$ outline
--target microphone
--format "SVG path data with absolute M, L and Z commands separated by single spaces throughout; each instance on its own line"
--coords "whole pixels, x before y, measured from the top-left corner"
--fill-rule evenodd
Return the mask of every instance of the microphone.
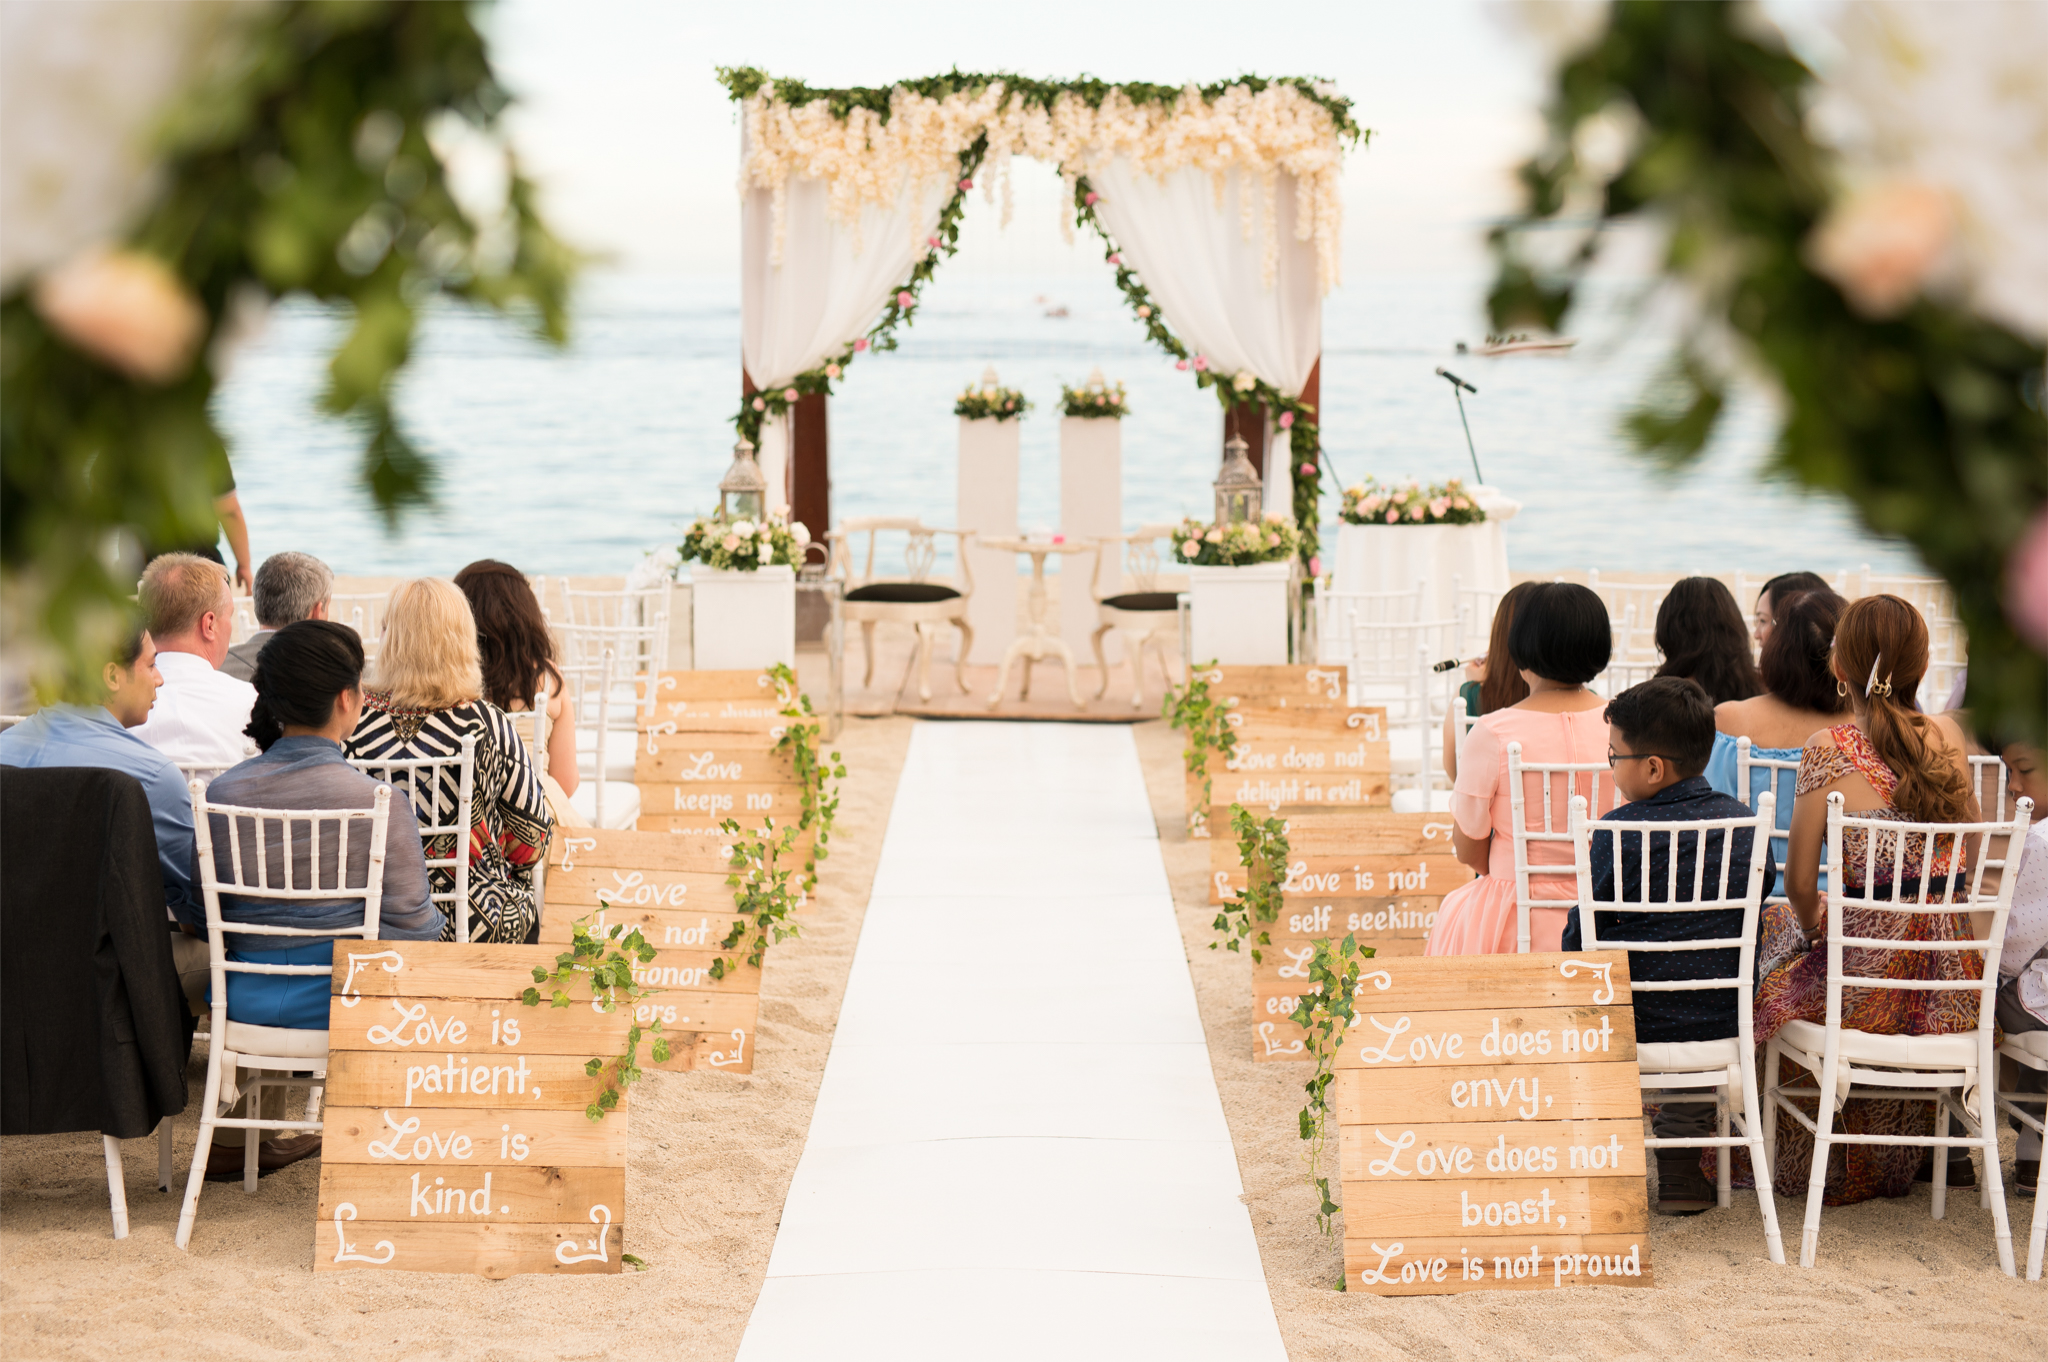
M 1456 387 L 1475 394 L 1479 391 L 1472 385 L 1442 366 L 1438 366 L 1435 370 L 1435 374 L 1445 378 Z
M 1460 659 L 1452 658 L 1433 664 L 1431 670 L 1435 673 L 1443 673 L 1458 668 L 1461 664 Z

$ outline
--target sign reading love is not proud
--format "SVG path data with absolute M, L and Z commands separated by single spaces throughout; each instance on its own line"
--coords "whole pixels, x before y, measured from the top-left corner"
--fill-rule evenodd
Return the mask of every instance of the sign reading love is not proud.
M 1390 1295 L 1446 1294 L 1477 1290 L 1537 1290 L 1584 1284 L 1640 1286 L 1652 1284 L 1635 1036 L 1625 952 L 1367 959 L 1355 1000 L 1357 1019 L 1336 1052 L 1336 1102 L 1344 1207 L 1346 1288 Z
M 347 942 L 335 946 L 315 1270 L 469 1271 L 492 1279 L 526 1273 L 618 1273 L 625 1225 L 626 1101 L 597 1122 L 585 1115 L 598 1087 L 584 1065 L 621 1053 L 629 1021 L 623 1008 L 606 1014 L 580 998 L 567 1009 L 522 1004 L 535 967 L 555 968 L 555 948 L 430 942 Z

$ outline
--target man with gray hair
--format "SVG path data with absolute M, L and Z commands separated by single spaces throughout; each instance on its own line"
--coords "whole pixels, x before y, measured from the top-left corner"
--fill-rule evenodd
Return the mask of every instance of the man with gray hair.
M 259 628 L 247 640 L 230 648 L 221 670 L 229 675 L 245 681 L 252 680 L 258 655 L 278 629 L 305 619 L 328 619 L 334 575 L 325 563 L 308 553 L 291 551 L 270 555 L 256 572 L 253 589 L 253 608 Z

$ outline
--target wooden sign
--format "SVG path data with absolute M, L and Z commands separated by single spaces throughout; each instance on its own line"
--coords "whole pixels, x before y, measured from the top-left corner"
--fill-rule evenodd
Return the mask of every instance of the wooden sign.
M 774 750 L 779 739 L 764 733 L 683 733 L 659 735 L 645 734 L 636 755 L 635 780 L 639 784 L 659 783 L 719 786 L 796 784 L 793 755 Z
M 635 972 L 636 982 L 659 991 L 638 1004 L 641 1024 L 660 1020 L 672 1047 L 669 1060 L 657 1063 L 643 1046 L 641 1067 L 671 1071 L 707 1069 L 751 1073 L 759 1005 L 761 969 L 745 965 L 744 953 L 720 947 L 736 919 L 724 843 L 657 832 L 574 829 L 558 834 L 552 847 L 540 939 L 545 945 L 567 944 L 576 921 L 587 918 L 596 932 L 618 925 L 637 929 L 661 954 L 653 965 Z M 725 961 L 721 977 L 713 977 L 714 961 Z
M 1640 1094 L 1626 952 L 1368 959 L 1355 1001 L 1358 1017 L 1336 1054 L 1333 1114 L 1339 1133 L 1347 1289 L 1390 1295 L 1445 1294 L 1477 1290 L 1540 1290 L 1572 1285 L 1652 1285 Z
M 1370 741 L 1385 741 L 1387 737 L 1384 707 L 1352 708 L 1334 705 L 1321 707 L 1307 704 L 1288 706 L 1269 706 L 1256 700 L 1240 701 L 1229 708 L 1225 716 L 1226 724 L 1241 737 L 1251 732 L 1268 741 L 1354 736 Z
M 1390 806 L 1389 775 L 1391 764 L 1383 709 L 1244 707 L 1232 710 L 1227 717 L 1235 735 L 1232 752 L 1211 754 L 1202 773 L 1188 777 L 1188 803 L 1191 829 L 1201 818 L 1210 837 L 1225 838 L 1229 836 L 1229 806 L 1235 803 L 1264 814 L 1339 808 L 1385 810 Z M 1291 668 L 1274 670 L 1307 673 L 1317 669 Z
M 1290 1018 L 1309 979 L 1309 968 L 1318 940 L 1340 941 L 1350 935 L 1380 958 L 1422 956 L 1442 902 L 1438 897 L 1333 898 L 1286 901 L 1276 922 L 1266 928 L 1271 944 L 1261 948 L 1262 959 L 1253 964 L 1253 1057 L 1260 1062 L 1309 1060 L 1305 1033 Z
M 1288 875 L 1281 890 L 1288 898 L 1379 897 L 1406 895 L 1440 896 L 1474 879 L 1473 872 L 1446 852 L 1426 855 L 1386 856 L 1358 855 L 1289 856 Z M 1223 858 L 1212 853 L 1211 902 L 1223 903 L 1246 885 L 1248 873 L 1236 855 L 1234 842 L 1226 844 L 1233 864 L 1218 864 Z
M 639 828 L 652 831 L 682 831 L 692 836 L 716 835 L 717 825 L 726 818 L 736 819 L 746 828 L 758 827 L 764 819 L 773 818 L 781 826 L 795 825 L 802 813 L 802 788 L 793 782 L 773 784 L 652 783 L 644 778 L 638 781 L 642 797 Z
M 624 1010 L 607 1014 L 580 1000 L 566 1009 L 522 1004 L 534 967 L 554 968 L 553 948 L 430 942 L 336 942 L 332 984 L 315 1270 L 472 1272 L 495 1279 L 522 1273 L 617 1273 L 624 1248 L 627 1102 L 595 1123 L 584 1113 L 599 1089 L 584 1065 L 620 1054 L 629 1024 Z
M 1271 739 L 1261 734 L 1239 735 L 1231 755 L 1215 754 L 1208 758 L 1208 768 L 1212 776 L 1259 774 L 1275 776 L 1304 775 L 1323 779 L 1361 774 L 1385 775 L 1391 769 L 1388 742 L 1350 735 Z
M 1241 703 L 1253 703 L 1272 708 L 1326 708 L 1344 705 L 1347 693 L 1347 673 L 1343 665 L 1331 666 L 1220 666 L 1197 670 L 1192 679 L 1208 682 L 1211 694 Z
M 791 721 L 782 711 L 795 697 L 768 672 L 744 671 L 667 671 L 654 677 L 651 701 L 640 713 L 641 732 L 658 736 L 689 732 L 766 733 L 778 737 Z

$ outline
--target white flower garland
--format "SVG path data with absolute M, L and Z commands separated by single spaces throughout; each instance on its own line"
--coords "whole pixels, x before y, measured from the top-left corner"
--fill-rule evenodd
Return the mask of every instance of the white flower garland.
M 1240 198 L 1243 239 L 1263 236 L 1263 283 L 1272 288 L 1278 263 L 1277 194 L 1280 174 L 1295 176 L 1295 238 L 1316 243 L 1320 291 L 1327 293 L 1341 281 L 1341 180 L 1343 141 L 1330 111 L 1290 83 L 1227 86 L 1212 102 L 1190 84 L 1170 106 L 1130 98 L 1121 88 L 1111 88 L 1096 107 L 1072 90 L 1057 94 L 1050 106 L 1010 96 L 1000 79 L 978 90 L 931 98 L 898 85 L 890 93 L 890 118 L 856 106 L 839 119 L 823 98 L 794 106 L 776 97 L 769 83 L 743 101 L 746 138 L 739 188 L 770 190 L 773 204 L 773 262 L 783 259 L 788 181 L 802 175 L 825 181 L 832 218 L 858 238 L 860 213 L 952 181 L 961 154 L 981 135 L 989 139 L 982 187 L 992 203 L 1001 182 L 1005 223 L 1010 217 L 1009 163 L 1018 154 L 1054 164 L 1072 191 L 1079 178 L 1121 156 L 1156 178 L 1186 167 L 1208 172 L 1220 207 L 1230 170 L 1246 179 Z M 1072 240 L 1071 206 L 1063 210 L 1062 231 Z

